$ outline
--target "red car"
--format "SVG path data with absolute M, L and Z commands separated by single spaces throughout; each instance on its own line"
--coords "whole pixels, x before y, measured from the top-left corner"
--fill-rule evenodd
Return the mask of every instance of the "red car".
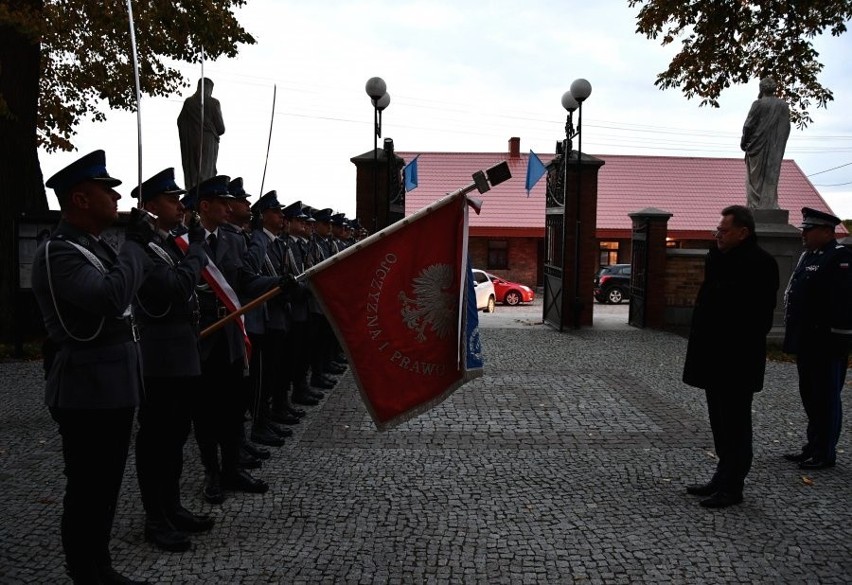
M 488 275 L 493 283 L 497 301 L 510 306 L 514 306 L 523 302 L 533 302 L 535 293 L 533 289 L 525 285 L 508 281 L 498 276 L 488 273 Z

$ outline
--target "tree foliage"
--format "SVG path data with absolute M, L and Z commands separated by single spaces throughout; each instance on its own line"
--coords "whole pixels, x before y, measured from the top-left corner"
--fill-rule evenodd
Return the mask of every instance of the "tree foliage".
M 637 16 L 637 32 L 666 46 L 681 38 L 681 50 L 673 59 L 666 70 L 658 75 L 655 84 L 662 89 L 679 87 L 688 98 L 701 98 L 701 105 L 719 106 L 718 98 L 723 90 L 734 84 L 744 84 L 754 79 L 772 75 L 778 83 L 777 95 L 789 101 L 793 121 L 801 128 L 813 121 L 808 111 L 812 106 L 825 107 L 833 98 L 832 92 L 817 80 L 824 65 L 818 61 L 819 53 L 813 48 L 813 39 L 828 29 L 834 37 L 846 32 L 846 21 L 852 18 L 852 0 L 628 0 L 629 6 L 643 5 Z
M 135 88 L 127 6 L 124 0 L 46 0 L 42 3 L 13 0 L 0 4 L 0 24 L 15 28 L 21 35 L 41 43 L 41 57 L 39 88 L 38 142 L 50 151 L 72 149 L 71 139 L 78 124 L 85 119 L 104 121 L 104 107 L 127 109 L 135 109 Z M 153 96 L 170 95 L 186 84 L 173 62 L 198 62 L 202 46 L 207 59 L 236 56 L 240 44 L 253 44 L 256 40 L 237 22 L 233 9 L 244 5 L 248 0 L 132 0 L 137 42 L 141 93 Z M 0 94 L 0 115 L 14 116 Z

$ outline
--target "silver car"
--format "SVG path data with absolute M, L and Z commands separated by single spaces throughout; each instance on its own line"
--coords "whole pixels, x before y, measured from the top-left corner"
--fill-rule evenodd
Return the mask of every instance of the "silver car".
M 486 272 L 476 269 L 472 269 L 476 299 L 477 309 L 482 310 L 487 313 L 493 313 L 496 305 L 496 295 L 493 283 Z

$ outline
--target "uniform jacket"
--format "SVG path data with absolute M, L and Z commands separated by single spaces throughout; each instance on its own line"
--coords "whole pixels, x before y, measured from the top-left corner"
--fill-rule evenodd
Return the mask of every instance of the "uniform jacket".
M 285 274 L 284 263 L 286 252 L 286 243 L 278 237 L 271 237 L 264 229 L 260 228 L 253 231 L 251 235 L 251 243 L 247 256 L 256 268 L 257 272 L 263 275 L 279 278 Z M 267 329 L 282 331 L 288 330 L 288 310 L 287 301 L 284 295 L 279 295 L 265 303 L 262 307 L 246 315 L 247 328 L 250 321 L 254 333 L 263 333 Z
M 752 237 L 725 254 L 713 247 L 705 259 L 705 277 L 698 294 L 694 309 L 683 375 L 683 382 L 702 389 L 725 391 L 730 389 L 757 392 L 763 388 L 766 356 L 766 337 L 772 326 L 779 279 L 777 261 L 757 245 L 756 238 Z
M 246 261 L 247 248 L 244 237 L 222 226 L 218 231 L 216 250 L 215 255 L 206 241 L 203 245 L 207 254 L 242 301 L 255 298 L 278 284 L 278 278 L 259 276 Z M 234 322 L 229 322 L 224 327 L 201 340 L 200 351 L 202 361 L 208 358 L 219 335 L 226 336 L 229 349 L 229 358 L 232 362 L 245 359 L 245 342 L 238 325 Z M 224 316 L 224 312 L 220 312 L 221 303 L 202 280 L 201 285 L 197 287 L 200 309 L 200 324 L 201 330 L 219 320 L 220 316 Z
M 191 244 L 185 256 L 171 235 L 158 234 L 146 250 L 154 266 L 136 296 L 135 313 L 140 329 L 144 375 L 159 377 L 200 376 L 199 339 L 198 334 L 199 310 L 195 287 L 200 277 L 201 271 L 208 261 L 202 244 Z
M 852 252 L 833 240 L 819 250 L 803 253 L 791 277 L 785 296 L 786 309 L 784 351 L 790 353 L 824 353 L 838 358 L 848 354 L 852 335 Z
M 291 274 L 297 276 L 303 272 L 308 266 L 306 263 L 308 251 L 307 243 L 303 239 L 292 236 L 287 237 L 287 267 Z M 305 290 L 305 294 L 294 297 L 290 303 L 290 315 L 293 321 L 300 322 L 306 322 L 308 318 L 309 307 L 308 294 L 309 291 Z M 306 287 L 303 283 L 301 286 Z
M 42 313 L 49 339 L 56 351 L 46 368 L 46 404 L 51 407 L 75 409 L 101 409 L 134 407 L 140 403 L 142 392 L 141 356 L 138 344 L 134 341 L 128 310 L 152 263 L 142 247 L 134 242 L 125 242 L 118 255 L 105 243 L 63 221 L 49 239 L 38 248 L 34 259 L 32 279 L 33 290 Z M 105 274 L 69 242 L 73 242 L 91 252 L 105 269 Z

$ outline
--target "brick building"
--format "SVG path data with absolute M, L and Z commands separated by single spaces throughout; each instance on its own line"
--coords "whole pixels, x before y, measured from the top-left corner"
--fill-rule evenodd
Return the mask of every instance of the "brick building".
M 631 262 L 631 213 L 650 207 L 669 212 L 667 247 L 674 249 L 706 249 L 711 245 L 720 210 L 727 205 L 745 202 L 745 168 L 742 158 L 673 157 L 593 154 L 605 162 L 598 174 L 597 235 L 601 265 Z M 418 156 L 418 187 L 406 194 L 405 214 L 409 215 L 452 191 L 470 183 L 472 174 L 506 159 L 513 178 L 483 194 L 484 204 L 480 215 L 470 214 L 470 251 L 474 266 L 515 281 L 537 286 L 542 284 L 543 248 L 545 225 L 545 179 L 541 179 L 528 196 L 525 189 L 528 154 L 520 152 L 520 138 L 510 138 L 507 151 L 483 153 L 439 152 L 396 152 L 407 162 Z M 779 188 L 779 207 L 790 210 L 790 223 L 797 226 L 801 207 L 805 206 L 831 212 L 829 207 L 795 162 L 783 160 Z M 547 165 L 555 155 L 537 153 Z M 845 227 L 837 235 L 846 236 Z

